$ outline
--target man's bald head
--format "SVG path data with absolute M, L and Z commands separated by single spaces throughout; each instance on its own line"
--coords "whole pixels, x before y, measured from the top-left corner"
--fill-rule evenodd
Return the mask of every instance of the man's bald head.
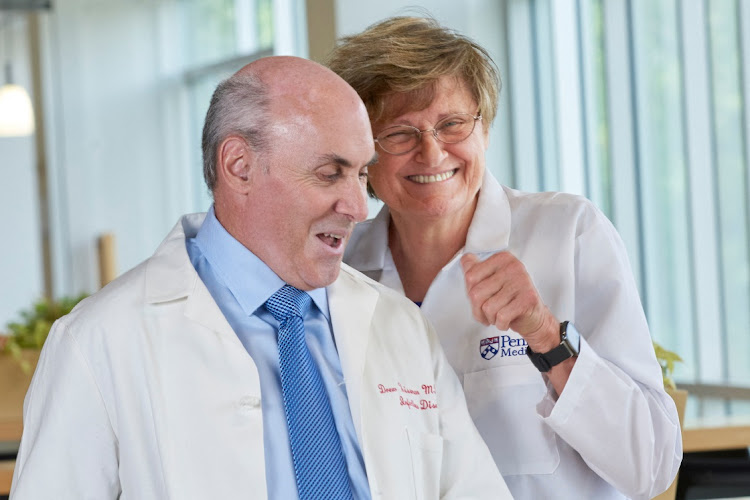
M 301 58 L 289 56 L 273 56 L 259 59 L 247 65 L 237 72 L 235 76 L 250 75 L 267 83 L 269 94 L 278 99 L 293 99 L 304 108 L 304 102 L 312 103 L 323 95 L 342 94 L 352 97 L 357 96 L 356 92 L 342 79 L 329 69 L 315 62 Z
M 361 101 L 356 93 L 347 83 L 326 67 L 312 61 L 292 56 L 273 56 L 259 59 L 245 66 L 228 79 L 219 84 L 212 97 L 204 125 L 202 141 L 204 176 L 208 188 L 213 194 L 217 181 L 216 166 L 218 147 L 224 139 L 231 135 L 240 135 L 257 154 L 261 155 L 269 148 L 273 133 L 292 133 L 287 122 L 312 116 L 323 117 L 326 110 L 339 108 L 345 106 L 361 107 Z

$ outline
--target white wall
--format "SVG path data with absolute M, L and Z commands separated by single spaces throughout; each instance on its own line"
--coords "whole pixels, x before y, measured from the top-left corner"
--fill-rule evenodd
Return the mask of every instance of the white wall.
M 18 311 L 29 306 L 32 299 L 43 295 L 42 259 L 40 249 L 40 237 L 37 195 L 37 182 L 34 143 L 33 137 L 0 138 L 0 207 L 2 221 L 0 225 L 0 333 L 4 330 L 5 324 L 12 319 L 16 319 Z M 0 62 L 12 61 L 14 83 L 21 85 L 31 94 L 31 74 L 29 66 L 27 27 L 25 16 L 0 13 Z M 5 83 L 4 73 L 0 73 L 0 85 Z
M 45 87 L 47 91 L 50 186 L 55 237 L 55 293 L 59 294 L 95 291 L 98 286 L 96 239 L 103 231 L 116 233 L 119 270 L 127 269 L 146 257 L 159 242 L 184 207 L 187 198 L 176 194 L 187 186 L 176 166 L 184 156 L 179 139 L 183 126 L 177 116 L 167 121 L 162 111 L 171 99 L 163 68 L 168 66 L 161 56 L 160 9 L 167 8 L 168 3 L 70 0 L 56 4 L 45 25 Z

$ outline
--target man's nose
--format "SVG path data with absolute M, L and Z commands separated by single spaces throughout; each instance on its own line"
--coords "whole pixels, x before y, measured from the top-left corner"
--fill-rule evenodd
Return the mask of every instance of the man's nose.
M 366 186 L 358 178 L 351 182 L 347 182 L 343 189 L 335 208 L 336 212 L 347 216 L 357 223 L 363 221 L 367 218 L 368 212 Z

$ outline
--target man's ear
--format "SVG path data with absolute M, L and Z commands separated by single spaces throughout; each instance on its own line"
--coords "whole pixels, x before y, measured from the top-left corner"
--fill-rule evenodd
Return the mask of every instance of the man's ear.
M 226 185 L 230 190 L 242 193 L 246 193 L 249 187 L 250 172 L 255 162 L 255 154 L 243 138 L 236 136 L 228 136 L 219 146 L 217 162 L 217 181 Z

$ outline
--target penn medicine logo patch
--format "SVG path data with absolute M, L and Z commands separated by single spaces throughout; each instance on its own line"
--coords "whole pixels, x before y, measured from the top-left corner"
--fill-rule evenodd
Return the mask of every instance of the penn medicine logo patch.
M 525 355 L 527 343 L 523 338 L 513 337 L 509 335 L 500 335 L 502 336 L 491 337 L 480 340 L 479 353 L 485 360 L 489 360 L 493 358 L 498 354 L 500 357 Z
M 480 353 L 483 358 L 487 360 L 491 359 L 498 353 L 499 349 L 499 337 L 491 337 L 480 340 Z

